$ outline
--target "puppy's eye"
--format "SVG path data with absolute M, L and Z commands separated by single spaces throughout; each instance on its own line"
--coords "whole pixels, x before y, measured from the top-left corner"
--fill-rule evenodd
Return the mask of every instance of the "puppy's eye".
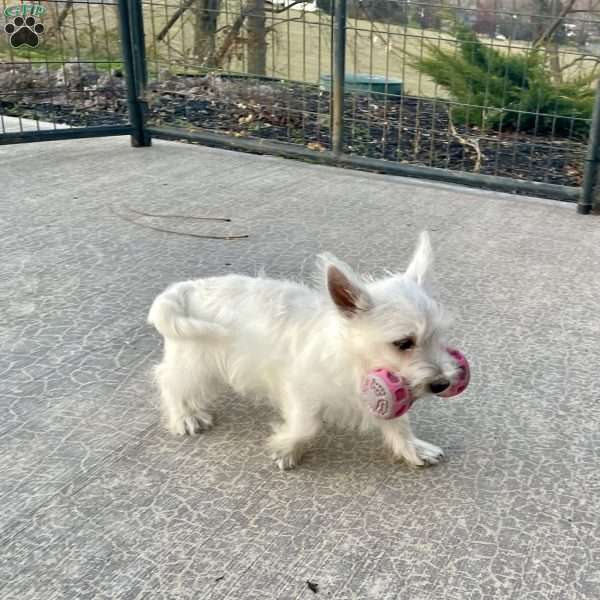
M 415 347 L 416 343 L 414 337 L 407 337 L 400 340 L 393 342 L 393 344 L 398 350 L 403 351 L 407 351 Z

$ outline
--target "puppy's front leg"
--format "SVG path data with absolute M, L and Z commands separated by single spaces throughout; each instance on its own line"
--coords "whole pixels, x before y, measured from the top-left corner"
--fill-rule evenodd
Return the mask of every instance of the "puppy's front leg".
M 415 437 L 410 426 L 409 420 L 407 414 L 396 419 L 388 421 L 382 421 L 380 425 L 385 444 L 391 449 L 394 457 L 403 459 L 408 463 L 415 466 L 431 465 L 436 464 L 443 458 L 444 454 L 441 448 L 419 439 Z
M 288 388 L 281 399 L 281 410 L 284 421 L 275 427 L 274 433 L 269 439 L 269 446 L 272 452 L 273 459 L 281 470 L 293 469 L 301 459 L 306 446 L 317 434 L 321 428 L 322 422 L 312 404 L 295 391 Z

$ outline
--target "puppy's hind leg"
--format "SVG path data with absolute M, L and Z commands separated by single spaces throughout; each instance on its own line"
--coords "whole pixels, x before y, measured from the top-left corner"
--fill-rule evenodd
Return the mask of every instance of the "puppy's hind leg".
M 213 419 L 208 406 L 218 392 L 218 387 L 211 376 L 198 367 L 186 368 L 185 364 L 165 359 L 156 369 L 155 374 L 161 397 L 161 410 L 167 429 L 176 435 L 195 435 L 207 430 L 213 425 Z

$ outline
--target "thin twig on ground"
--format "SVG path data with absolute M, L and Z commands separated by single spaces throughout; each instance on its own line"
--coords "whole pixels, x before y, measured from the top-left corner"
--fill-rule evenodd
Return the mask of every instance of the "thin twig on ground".
M 224 236 L 208 235 L 177 231 L 165 228 L 155 226 L 137 221 L 119 212 L 111 205 L 109 208 L 113 214 L 130 223 L 143 227 L 157 231 L 182 236 L 205 239 L 222 240 L 227 240 L 246 239 L 250 236 L 246 235 Z
M 231 219 L 227 218 L 213 217 L 199 217 L 195 216 L 174 214 L 158 213 L 151 213 L 140 211 L 131 207 L 126 204 L 121 205 L 129 211 L 137 214 L 141 216 L 153 217 L 160 218 L 180 218 L 194 220 L 205 220 L 225 222 L 231 222 Z

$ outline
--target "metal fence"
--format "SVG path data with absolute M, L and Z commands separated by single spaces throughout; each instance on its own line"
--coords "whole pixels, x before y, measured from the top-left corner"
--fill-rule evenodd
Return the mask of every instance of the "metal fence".
M 598 167 L 599 118 L 593 118 L 600 61 L 600 21 L 595 0 L 459 0 L 450 3 L 403 0 L 316 0 L 307 4 L 292 0 L 84 0 L 20 3 L 3 0 L 5 37 L 0 44 L 0 143 L 119 134 L 131 134 L 134 145 L 148 145 L 153 136 L 295 157 L 327 163 L 577 201 L 581 212 L 590 212 Z
M 108 0 L 101 2 L 16 2 L 1 0 L 4 21 L 0 26 L 0 143 L 7 143 L 105 135 L 124 135 L 132 133 L 127 110 L 127 90 L 124 78 L 126 68 L 119 42 L 120 37 L 117 4 Z

